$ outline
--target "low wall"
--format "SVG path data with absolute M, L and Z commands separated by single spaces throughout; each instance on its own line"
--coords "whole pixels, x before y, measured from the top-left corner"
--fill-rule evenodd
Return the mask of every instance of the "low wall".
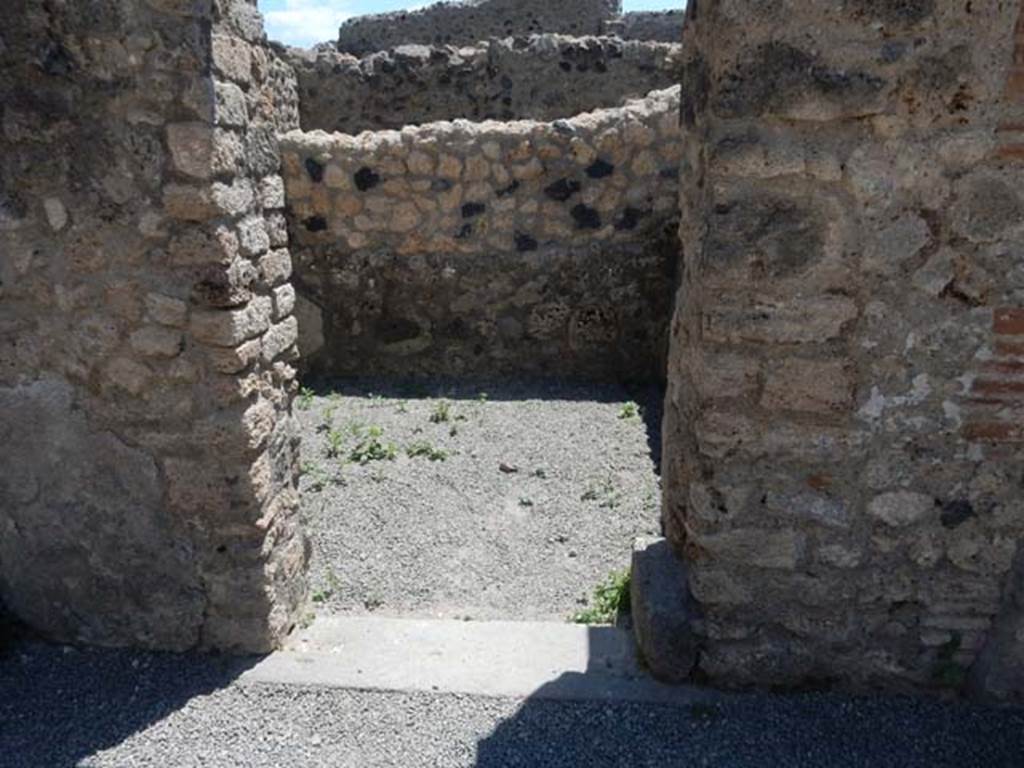
M 476 120 L 557 119 L 604 107 L 620 106 L 626 99 L 641 97 L 653 90 L 668 88 L 679 81 L 679 46 L 658 43 L 624 42 L 615 38 L 569 38 L 558 34 L 487 41 L 467 48 L 404 46 L 360 59 L 333 51 L 288 50 L 288 57 L 297 74 L 301 96 L 301 122 L 303 129 L 354 133 L 461 118 Z
M 648 380 L 661 375 L 677 248 L 674 240 L 678 187 L 678 87 L 616 109 L 604 110 L 553 123 L 458 121 L 356 136 L 293 132 L 282 138 L 291 230 L 296 247 L 296 279 L 306 315 L 300 347 L 314 373 L 481 374 L 520 372 Z
M 678 43 L 682 38 L 685 10 L 657 12 L 638 12 L 628 13 L 615 20 L 609 22 L 604 26 L 605 33 L 615 35 L 625 40 L 633 40 L 656 41 L 670 43 Z M 680 5 L 685 5 L 685 0 L 680 0 Z
M 561 33 L 578 36 L 600 34 L 605 21 L 617 15 L 621 6 L 620 0 L 498 0 L 466 0 L 462 2 L 440 2 L 418 10 L 357 17 L 346 21 L 339 30 L 337 49 L 342 52 L 363 55 L 411 43 L 430 45 L 471 45 L 486 39 L 545 33 Z

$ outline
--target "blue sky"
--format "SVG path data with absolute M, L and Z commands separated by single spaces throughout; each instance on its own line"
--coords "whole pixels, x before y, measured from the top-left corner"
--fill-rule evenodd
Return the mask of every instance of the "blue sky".
M 336 38 L 337 28 L 343 20 L 352 16 L 419 7 L 431 4 L 434 0 L 259 0 L 259 6 L 265 17 L 267 33 L 270 38 L 290 45 L 307 47 L 313 44 Z M 685 6 L 684 0 L 622 0 L 625 11 L 654 10 L 665 10 Z

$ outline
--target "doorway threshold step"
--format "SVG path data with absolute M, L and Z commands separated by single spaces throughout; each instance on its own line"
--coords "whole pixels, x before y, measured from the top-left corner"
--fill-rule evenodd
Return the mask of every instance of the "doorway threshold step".
M 631 634 L 621 628 L 552 622 L 467 621 L 335 616 L 320 618 L 293 638 L 287 648 L 263 658 L 241 677 L 244 683 L 310 686 L 360 690 L 443 693 L 505 698 L 532 698 L 585 701 L 626 701 L 672 705 L 684 705 L 721 699 L 721 694 L 690 686 L 670 686 L 655 681 L 642 671 Z

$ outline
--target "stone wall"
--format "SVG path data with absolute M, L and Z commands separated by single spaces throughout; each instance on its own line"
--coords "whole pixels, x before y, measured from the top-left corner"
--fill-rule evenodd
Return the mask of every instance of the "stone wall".
M 675 11 L 649 12 L 638 12 L 628 13 L 613 21 L 608 22 L 604 28 L 606 34 L 615 35 L 625 40 L 634 40 L 657 41 L 669 43 L 677 43 L 682 39 L 685 10 Z M 680 6 L 685 6 L 686 2 L 680 2 Z
M 355 134 L 364 130 L 399 129 L 407 125 L 460 118 L 475 120 L 557 119 L 604 107 L 618 106 L 629 98 L 639 98 L 654 90 L 667 88 L 679 82 L 678 45 L 621 41 L 615 38 L 570 38 L 556 34 L 488 41 L 466 48 L 407 46 L 361 58 L 324 49 L 309 51 L 288 49 L 288 58 L 296 69 L 301 97 L 302 128 Z
M 1020 31 L 1014 51 L 1018 5 L 996 0 L 815 3 L 705 2 L 690 4 L 683 85 L 682 237 L 686 263 L 671 343 L 664 454 L 666 532 L 688 561 L 690 587 L 705 614 L 691 626 L 704 644 L 698 668 L 714 682 L 756 684 L 840 681 L 847 685 L 959 689 L 973 670 L 977 685 L 1007 695 L 1022 680 L 1020 591 L 1010 588 L 1022 529 L 1024 345 L 1024 216 Z
M 339 51 L 359 56 L 411 43 L 427 45 L 471 45 L 483 40 L 544 33 L 560 33 L 577 36 L 599 35 L 605 21 L 618 15 L 621 7 L 621 0 L 560 0 L 556 3 L 545 0 L 463 0 L 459 2 L 440 2 L 418 10 L 357 17 L 347 21 L 340 27 L 337 45 Z
M 603 378 L 652 379 L 664 371 L 663 350 L 673 288 L 679 153 L 677 87 L 617 109 L 599 111 L 557 122 L 454 122 L 359 135 L 292 132 L 281 138 L 299 292 L 308 302 L 300 348 L 315 372 L 335 374 L 489 374 L 512 371 Z
M 261 19 L 251 3 L 229 0 L 207 3 L 178 0 L 74 3 L 11 0 L 0 42 L 0 89 L 3 95 L 3 133 L 0 139 L 0 500 L 0 594 L 9 607 L 35 628 L 58 640 L 181 650 L 195 646 L 252 651 L 269 649 L 289 630 L 304 595 L 305 544 L 297 528 L 296 443 L 289 416 L 296 331 L 276 132 L 294 126 L 295 109 L 279 108 L 295 85 L 262 45 Z

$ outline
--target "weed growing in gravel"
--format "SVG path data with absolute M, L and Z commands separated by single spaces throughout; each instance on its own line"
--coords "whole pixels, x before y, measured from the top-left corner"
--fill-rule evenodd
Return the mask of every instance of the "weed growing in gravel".
M 626 420 L 635 418 L 640 415 L 640 407 L 636 402 L 630 401 L 623 404 L 619 413 L 619 419 Z
M 435 407 L 430 417 L 430 422 L 437 424 L 449 422 L 451 418 L 451 406 L 448 401 L 442 400 Z
M 613 624 L 619 612 L 628 612 L 630 608 L 630 574 L 628 570 L 614 572 L 595 589 L 591 606 L 574 614 L 571 618 L 572 622 L 582 624 Z
M 621 504 L 623 496 L 622 492 L 617 488 L 612 478 L 609 477 L 598 483 L 594 483 L 590 484 L 581 497 L 581 501 L 599 501 L 598 507 L 606 509 L 615 509 Z
M 349 454 L 349 460 L 364 465 L 375 461 L 394 460 L 397 456 L 398 450 L 396 445 L 390 442 L 384 443 L 381 439 L 385 431 L 380 426 L 371 426 Z
M 328 443 L 327 454 L 327 458 L 341 458 L 344 452 L 346 438 L 344 433 L 339 430 L 331 428 L 326 437 Z
M 396 413 L 403 414 L 408 413 L 408 404 L 406 400 L 400 400 L 397 404 L 396 409 Z
M 325 589 L 327 590 L 319 590 L 313 593 L 311 598 L 314 603 L 323 603 L 330 599 L 333 595 L 333 590 Z
M 307 387 L 303 387 L 300 391 L 297 401 L 297 405 L 298 409 L 304 411 L 309 410 L 312 406 L 315 395 L 315 392 L 311 389 Z
M 411 458 L 415 458 L 424 457 L 433 462 L 444 461 L 449 457 L 449 453 L 443 449 L 435 447 L 428 442 L 422 441 L 409 445 L 406 449 L 407 455 Z

